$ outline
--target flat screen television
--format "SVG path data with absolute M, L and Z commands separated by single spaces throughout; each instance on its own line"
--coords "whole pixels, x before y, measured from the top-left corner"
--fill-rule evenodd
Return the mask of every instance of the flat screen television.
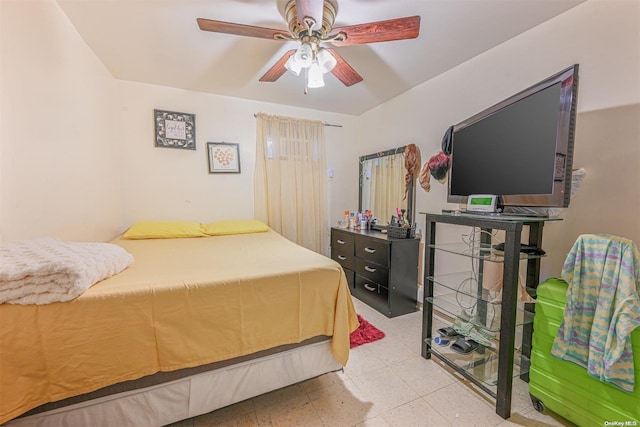
M 452 132 L 447 201 L 451 203 L 466 203 L 468 195 L 485 194 L 499 196 L 506 212 L 510 206 L 525 207 L 568 207 L 570 199 L 578 82 L 578 65 L 576 64 L 481 112 L 455 125 Z

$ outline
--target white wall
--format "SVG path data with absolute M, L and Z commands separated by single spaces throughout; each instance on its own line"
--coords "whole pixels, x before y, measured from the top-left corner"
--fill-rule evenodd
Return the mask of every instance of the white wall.
M 318 120 L 343 127 L 325 127 L 328 156 L 328 166 L 334 170 L 334 177 L 330 184 L 331 222 L 335 223 L 348 200 L 357 199 L 357 175 L 351 176 L 346 171 L 350 170 L 343 157 L 356 156 L 355 137 L 355 117 L 246 100 L 132 82 L 118 81 L 120 135 L 117 140 L 122 161 L 122 190 L 125 227 L 138 220 L 190 220 L 204 222 L 222 219 L 253 218 L 253 199 L 256 135 L 256 119 L 253 115 L 258 112 Z M 153 108 L 196 114 L 196 151 L 154 147 Z M 231 142 L 240 144 L 241 174 L 208 174 L 206 142 Z
M 218 218 L 253 218 L 253 181 L 256 123 L 253 113 L 262 112 L 319 120 L 343 127 L 326 127 L 329 166 L 335 173 L 330 185 L 331 222 L 335 223 L 345 208 L 351 209 L 357 198 L 357 173 L 350 166 L 357 163 L 355 117 L 115 80 L 84 42 L 54 1 L 0 1 L 1 28 L 0 173 L 0 243 L 41 236 L 54 236 L 68 240 L 103 241 L 112 239 L 135 221 L 156 219 L 210 221 Z M 153 108 L 196 113 L 197 151 L 154 147 Z M 207 141 L 240 142 L 242 173 L 237 175 L 208 175 L 205 145 Z
M 369 141 L 371 147 L 380 147 L 388 141 L 417 139 L 424 162 L 439 150 L 443 133 L 450 126 L 575 63 L 580 63 L 580 82 L 577 111 L 584 112 L 640 103 L 640 2 L 629 0 L 602 1 L 590 0 L 547 22 L 449 71 L 362 115 L 358 121 L 358 138 L 360 142 Z M 564 227 L 562 223 L 545 226 L 545 246 L 548 241 L 554 250 L 543 263 L 542 277 L 556 276 L 566 253 L 577 236 L 555 232 L 554 228 Z M 418 189 L 417 204 L 418 211 L 438 212 L 446 206 L 446 187 L 433 181 L 430 194 Z M 609 229 L 601 216 L 596 222 L 579 211 L 575 212 L 569 207 L 571 225 L 574 232 L 585 233 L 597 228 L 600 233 Z M 587 153 L 588 149 L 605 151 L 612 148 L 612 141 L 603 141 L 600 147 L 580 146 L 580 124 L 578 120 L 574 167 L 581 167 L 580 160 L 597 157 L 596 153 Z M 593 175 L 619 167 L 614 158 L 602 156 L 599 163 L 591 163 L 587 172 Z M 638 140 L 616 141 L 619 152 L 638 152 L 630 148 Z M 622 187 L 609 189 L 622 200 L 629 188 Z M 603 203 L 593 207 L 604 211 L 612 206 Z M 632 181 L 637 175 L 632 169 L 625 173 Z M 640 235 L 626 235 L 639 243 Z M 628 234 L 637 234 L 637 228 L 628 230 Z M 628 144 L 628 149 L 620 148 L 620 144 Z M 631 212 L 640 211 L 637 204 Z M 617 219 L 610 218 L 610 225 L 614 224 Z
M 551 253 L 563 254 L 581 233 L 600 233 L 617 235 L 629 238 L 640 244 L 640 154 L 640 104 L 631 105 L 579 113 L 577 119 L 578 127 L 576 139 L 581 144 L 574 161 L 586 169 L 588 173 L 577 195 L 571 203 L 571 207 L 563 214 L 564 221 L 548 227 L 545 231 L 545 250 Z M 563 257 L 554 257 L 549 264 L 553 271 L 561 271 Z
M 0 243 L 38 236 L 51 236 L 80 241 L 106 240 L 115 236 L 120 223 L 119 177 L 115 149 L 115 81 L 101 63 L 82 41 L 55 2 L 45 1 L 32 2 L 1 0 L 0 5 L 1 24 L 0 29 L 0 153 Z

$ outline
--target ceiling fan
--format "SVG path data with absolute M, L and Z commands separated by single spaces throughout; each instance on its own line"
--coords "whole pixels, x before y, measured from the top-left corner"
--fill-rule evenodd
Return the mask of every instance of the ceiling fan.
M 345 46 L 416 38 L 419 34 L 420 16 L 414 16 L 333 28 L 337 10 L 335 0 L 289 0 L 285 7 L 285 16 L 288 23 L 288 32 L 281 30 L 199 18 L 197 20 L 200 30 L 283 41 L 300 41 L 298 49 L 289 50 L 260 78 L 260 82 L 274 82 L 288 71 L 298 76 L 303 69 L 307 80 L 305 89 L 324 86 L 323 74 L 330 72 L 346 86 L 351 86 L 362 81 L 362 76 L 356 71 L 332 48 L 322 46 L 325 42 L 335 46 Z

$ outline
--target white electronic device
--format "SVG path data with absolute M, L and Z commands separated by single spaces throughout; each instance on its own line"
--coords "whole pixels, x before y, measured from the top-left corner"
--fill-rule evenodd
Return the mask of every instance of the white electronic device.
M 469 195 L 467 201 L 467 211 L 478 212 L 489 212 L 487 213 L 497 212 L 497 208 L 498 196 L 494 195 L 475 194 L 473 195 Z

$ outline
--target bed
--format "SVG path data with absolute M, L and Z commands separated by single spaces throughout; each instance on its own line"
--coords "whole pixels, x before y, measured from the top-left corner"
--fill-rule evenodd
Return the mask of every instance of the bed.
M 339 369 L 347 363 L 349 349 L 349 334 L 358 324 L 344 273 L 338 264 L 326 257 L 298 246 L 270 229 L 261 233 L 192 238 L 127 240 L 120 237 L 113 241 L 134 256 L 134 264 L 122 272 L 96 284 L 72 301 L 42 305 L 0 304 L 0 422 L 9 426 L 32 425 L 162 425 L 199 415 L 260 394 Z

